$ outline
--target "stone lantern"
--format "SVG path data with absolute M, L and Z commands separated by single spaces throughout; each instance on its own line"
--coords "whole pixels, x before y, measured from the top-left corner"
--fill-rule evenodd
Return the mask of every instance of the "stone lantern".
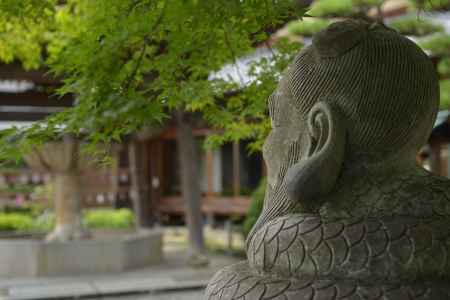
M 79 143 L 74 137 L 67 135 L 60 141 L 56 141 L 47 143 L 40 147 L 35 149 L 25 157 L 25 161 L 31 168 L 50 173 L 52 177 L 54 203 L 56 218 L 56 222 L 54 230 L 47 235 L 46 240 L 51 241 L 63 241 L 86 238 L 89 235 L 82 225 L 81 206 L 81 202 L 83 194 L 81 188 L 79 147 Z

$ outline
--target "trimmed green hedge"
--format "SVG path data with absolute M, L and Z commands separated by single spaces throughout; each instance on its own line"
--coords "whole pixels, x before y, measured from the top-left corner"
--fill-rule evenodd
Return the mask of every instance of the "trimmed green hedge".
M 19 213 L 0 213 L 0 231 L 25 231 L 32 230 L 34 226 L 33 221 L 33 217 L 30 215 Z
M 289 33 L 295 35 L 305 36 L 307 37 L 312 36 L 321 30 L 327 27 L 331 22 L 328 20 L 323 19 L 319 18 L 306 18 L 303 20 L 290 22 L 287 26 L 287 29 Z
M 400 33 L 405 35 L 420 36 L 425 36 L 434 33 L 439 32 L 443 32 L 445 28 L 441 25 L 435 23 L 430 20 L 426 19 L 421 19 L 416 16 L 408 16 L 410 17 L 401 18 L 394 20 L 388 25 L 396 30 Z
M 55 215 L 51 212 L 45 212 L 38 216 L 29 213 L 19 212 L 0 212 L 0 231 L 19 231 L 42 232 L 50 231 L 54 227 L 55 221 Z M 132 211 L 128 209 L 118 209 L 107 208 L 103 209 L 94 209 L 83 211 L 83 221 L 86 227 L 92 229 L 126 229 L 134 227 L 134 216 Z
M 133 227 L 134 221 L 134 216 L 132 211 L 128 209 L 94 209 L 85 211 L 84 216 L 84 222 L 87 227 L 93 229 L 124 229 Z

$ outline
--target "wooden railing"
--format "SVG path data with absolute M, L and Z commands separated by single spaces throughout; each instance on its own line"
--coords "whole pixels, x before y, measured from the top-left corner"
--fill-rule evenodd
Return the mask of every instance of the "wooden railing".
M 201 205 L 202 212 L 208 215 L 221 216 L 239 216 L 241 217 L 246 215 L 249 207 L 251 199 L 248 197 L 234 197 L 212 196 L 206 197 L 206 196 L 202 198 L 202 207 Z M 185 204 L 181 196 L 170 196 L 162 198 L 153 206 L 158 215 L 166 214 L 181 216 L 185 214 Z

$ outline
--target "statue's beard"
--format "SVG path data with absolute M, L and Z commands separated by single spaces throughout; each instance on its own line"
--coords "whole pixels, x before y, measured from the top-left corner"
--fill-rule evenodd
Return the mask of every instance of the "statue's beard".
M 284 179 L 288 169 L 301 159 L 300 143 L 298 141 L 291 143 L 287 156 L 283 161 L 277 173 L 277 178 L 275 185 L 267 184 L 265 193 L 263 210 L 262 210 L 261 214 L 249 234 L 246 242 L 248 247 L 250 241 L 256 232 L 266 223 L 276 218 L 293 212 L 298 205 L 290 200 L 287 194 Z

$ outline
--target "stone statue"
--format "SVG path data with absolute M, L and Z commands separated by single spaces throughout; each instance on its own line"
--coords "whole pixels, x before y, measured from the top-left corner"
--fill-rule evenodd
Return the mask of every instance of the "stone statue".
M 438 77 L 432 64 L 424 52 L 409 40 L 383 25 L 364 20 L 348 20 L 332 24 L 313 38 L 312 45 L 303 49 L 285 72 L 276 91 L 269 99 L 269 109 L 273 127 L 263 149 L 268 171 L 268 181 L 263 212 L 249 235 L 246 243 L 248 260 L 225 268 L 217 273 L 207 286 L 206 299 L 302 299 L 315 300 L 348 299 L 381 299 L 385 300 L 414 299 L 450 299 L 450 180 L 430 174 L 416 163 L 416 154 L 427 141 L 437 114 L 439 99 Z

